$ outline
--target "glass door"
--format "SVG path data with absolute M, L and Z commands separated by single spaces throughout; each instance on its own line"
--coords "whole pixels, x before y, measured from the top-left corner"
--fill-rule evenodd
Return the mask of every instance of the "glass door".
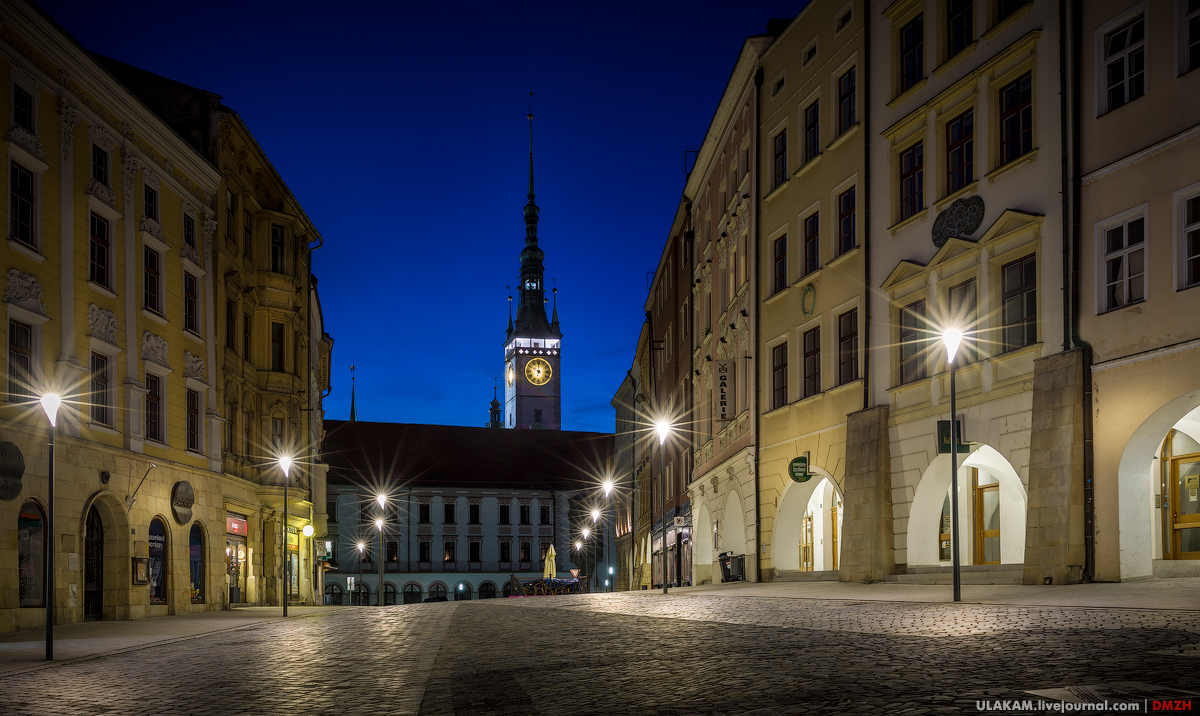
M 971 468 L 975 498 L 975 539 L 976 545 L 975 564 L 999 564 L 1001 560 L 1000 549 L 1000 513 L 999 484 L 997 479 L 986 472 L 980 475 L 978 468 Z
M 951 546 L 951 504 L 949 492 L 945 498 L 941 515 L 939 519 L 939 561 L 952 561 Z
M 813 517 L 811 513 L 807 513 L 803 516 L 800 549 L 800 571 L 813 571 L 814 567 L 813 554 Z
M 1163 489 L 1162 517 L 1164 537 L 1163 558 L 1168 559 L 1200 559 L 1200 443 L 1183 432 L 1171 430 L 1165 442 L 1162 454 Z
M 832 551 L 831 570 L 839 570 L 838 563 L 839 559 L 838 548 L 839 550 L 838 539 L 839 526 L 838 519 L 838 506 L 841 502 L 835 499 L 831 508 L 831 531 Z

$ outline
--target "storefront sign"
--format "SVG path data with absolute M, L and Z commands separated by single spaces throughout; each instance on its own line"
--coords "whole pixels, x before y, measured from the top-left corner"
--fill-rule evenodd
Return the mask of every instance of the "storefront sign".
M 293 526 L 288 526 L 286 539 L 288 548 L 294 550 L 298 550 L 298 536 L 297 531 Z
M 790 478 L 797 483 L 804 483 L 811 479 L 812 475 L 809 471 L 808 456 L 807 454 L 794 458 L 789 464 L 788 473 Z
M 246 537 L 248 528 L 247 520 L 243 517 L 236 516 L 227 514 L 226 526 L 227 530 L 227 534 L 233 534 Z
M 949 420 L 939 420 L 937 423 L 938 439 L 938 454 L 949 454 L 951 451 L 950 447 L 951 443 L 951 424 Z M 963 423 L 961 419 L 957 421 L 958 453 L 969 453 L 970 449 L 969 444 L 965 442 L 963 435 Z
M 725 422 L 729 421 L 733 413 L 733 407 L 731 403 L 733 395 L 733 361 L 716 361 L 717 394 L 717 414 L 718 420 Z
M 2 442 L 0 446 L 0 500 L 14 500 L 22 493 L 22 479 L 25 469 L 23 454 L 17 446 L 10 442 Z
M 318 559 L 325 559 L 331 556 L 331 540 L 316 540 L 316 555 Z
M 192 510 L 195 500 L 195 495 L 192 487 L 189 482 L 185 481 L 176 482 L 172 491 L 171 503 L 174 517 L 178 524 L 184 525 L 191 521 L 192 515 Z
M 678 528 L 685 526 L 686 522 L 686 518 L 683 516 L 674 516 L 674 526 Z

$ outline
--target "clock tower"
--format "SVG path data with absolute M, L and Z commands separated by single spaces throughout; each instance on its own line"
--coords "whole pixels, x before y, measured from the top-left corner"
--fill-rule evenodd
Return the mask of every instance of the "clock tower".
M 561 335 L 555 300 L 552 320 L 547 320 L 543 272 L 544 252 L 538 247 L 537 228 L 539 210 L 535 202 L 533 167 L 532 123 L 533 115 L 531 111 L 528 118 L 530 124 L 529 185 L 524 213 L 525 229 L 525 246 L 520 255 L 521 262 L 515 322 L 512 315 L 510 295 L 510 313 L 505 342 L 505 386 L 504 427 L 516 429 L 561 429 L 560 388 Z

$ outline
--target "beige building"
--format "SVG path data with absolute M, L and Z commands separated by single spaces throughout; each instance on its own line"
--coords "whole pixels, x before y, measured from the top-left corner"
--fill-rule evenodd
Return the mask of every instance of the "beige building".
M 865 72 L 865 15 L 863 2 L 811 2 L 760 57 L 763 86 L 759 167 L 758 300 L 759 339 L 755 352 L 760 383 L 759 470 L 764 579 L 836 578 L 842 518 L 847 414 L 863 409 L 868 394 L 864 378 L 869 303 L 866 296 L 866 232 L 858 209 L 867 200 L 863 84 Z

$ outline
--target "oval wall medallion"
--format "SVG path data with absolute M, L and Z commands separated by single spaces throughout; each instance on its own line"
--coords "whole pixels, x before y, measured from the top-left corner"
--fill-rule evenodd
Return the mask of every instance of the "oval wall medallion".
M 192 517 L 192 510 L 195 500 L 194 490 L 188 481 L 180 481 L 175 484 L 172 491 L 171 502 L 174 517 L 178 524 L 183 525 L 188 523 Z

